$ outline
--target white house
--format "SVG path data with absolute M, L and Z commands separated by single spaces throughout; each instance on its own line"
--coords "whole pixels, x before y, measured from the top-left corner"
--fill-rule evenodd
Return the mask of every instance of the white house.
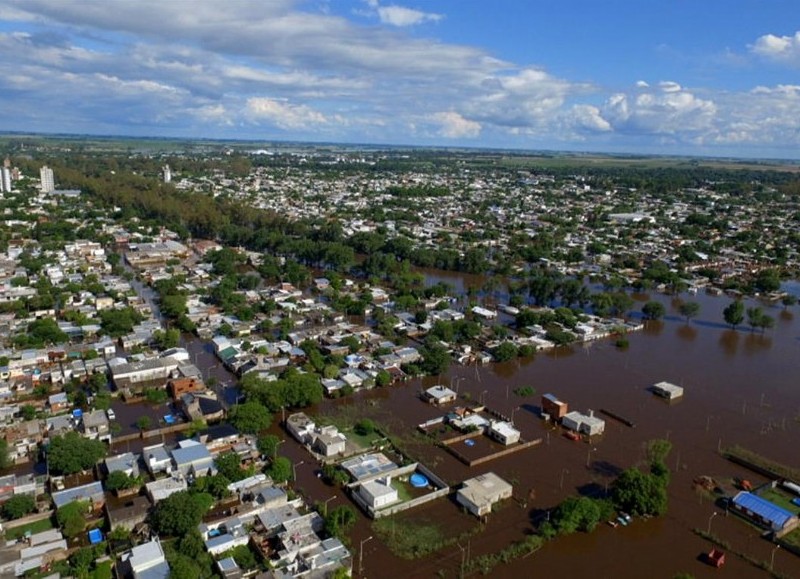
M 465 481 L 462 488 L 457 491 L 456 500 L 471 513 L 477 516 L 483 516 L 490 513 L 493 504 L 512 496 L 513 487 L 494 473 L 490 472 Z
M 567 429 L 591 436 L 602 434 L 604 431 L 605 421 L 599 418 L 595 417 L 593 411 L 590 410 L 588 416 L 577 411 L 573 411 L 568 413 L 563 416 L 561 424 Z
M 519 441 L 520 437 L 520 433 L 510 422 L 502 421 L 491 421 L 487 433 L 489 437 L 505 445 L 510 445 Z
M 367 504 L 374 510 L 378 510 L 398 501 L 398 492 L 391 484 L 391 476 L 382 477 L 362 484 L 359 488 L 359 494 Z

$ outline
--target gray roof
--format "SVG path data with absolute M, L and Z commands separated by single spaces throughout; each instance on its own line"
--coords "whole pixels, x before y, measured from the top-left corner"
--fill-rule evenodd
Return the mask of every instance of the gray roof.
M 78 500 L 89 500 L 94 501 L 105 497 L 101 482 L 93 482 L 88 484 L 52 493 L 53 501 L 58 509 L 65 505 Z

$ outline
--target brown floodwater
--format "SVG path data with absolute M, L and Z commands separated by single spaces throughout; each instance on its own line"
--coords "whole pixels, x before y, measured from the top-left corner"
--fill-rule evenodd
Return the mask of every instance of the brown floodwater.
M 688 324 L 678 314 L 672 298 L 651 294 L 667 306 L 667 318 L 630 335 L 630 348 L 619 350 L 611 339 L 539 354 L 534 359 L 480 367 L 453 366 L 448 375 L 411 381 L 405 385 L 361 393 L 341 401 L 326 401 L 316 411 L 324 414 L 345 409 L 354 416 L 372 416 L 395 434 L 406 437 L 417 456 L 451 485 L 491 470 L 514 484 L 514 499 L 490 516 L 485 530 L 469 540 L 469 558 L 492 553 L 525 536 L 545 514 L 567 496 L 582 493 L 601 496 L 619 471 L 644 462 L 644 442 L 656 438 L 668 438 L 674 445 L 667 462 L 673 472 L 669 490 L 670 506 L 667 516 L 614 529 L 604 524 L 592 533 L 559 538 L 527 558 L 496 567 L 492 574 L 499 577 L 562 576 L 641 577 L 671 577 L 682 570 L 703 578 L 721 572 L 732 577 L 767 577 L 766 573 L 731 555 L 722 572 L 707 566 L 698 557 L 711 546 L 691 531 L 712 526 L 712 531 L 738 549 L 768 562 L 773 548 L 755 530 L 693 490 L 692 479 L 703 474 L 722 480 L 739 475 L 759 483 L 763 479 L 719 457 L 718 449 L 736 443 L 795 467 L 800 467 L 797 443 L 800 430 L 800 324 L 792 313 L 784 314 L 781 308 L 761 304 L 776 320 L 775 328 L 762 335 L 744 326 L 733 332 L 722 322 L 722 310 L 731 300 L 701 295 L 690 298 L 701 303 L 701 313 Z M 441 413 L 419 400 L 419 390 L 439 382 L 446 383 L 514 420 L 526 440 L 541 438 L 541 445 L 470 468 L 445 451 L 414 441 L 414 426 Z M 421 560 L 407 561 L 396 557 L 376 538 L 367 520 L 361 517 L 353 533 L 352 546 L 356 558 L 355 575 L 359 576 L 358 554 L 363 540 L 363 577 L 458 577 L 463 552 L 457 545 Z M 607 417 L 605 434 L 590 444 L 572 441 L 546 426 L 537 415 L 541 395 L 549 392 L 579 411 L 607 409 L 636 423 L 633 429 Z M 314 476 L 317 468 L 302 450 L 289 441 L 280 449 L 298 463 L 298 486 L 310 499 L 320 501 L 336 495 L 329 507 L 347 502 L 341 492 L 328 487 Z M 409 512 L 405 517 L 438 522 L 446 529 L 461 529 L 466 524 L 454 502 L 442 499 Z M 683 400 L 669 405 L 646 389 L 662 379 L 685 387 Z M 775 553 L 775 571 L 800 578 L 800 558 L 780 550 Z M 519 386 L 532 386 L 537 394 L 522 398 L 512 391 Z M 637 296 L 639 303 L 649 296 Z

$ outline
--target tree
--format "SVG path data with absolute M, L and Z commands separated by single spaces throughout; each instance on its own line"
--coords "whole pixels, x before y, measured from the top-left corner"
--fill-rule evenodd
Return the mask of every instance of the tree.
M 517 357 L 518 353 L 517 347 L 512 342 L 505 341 L 492 350 L 492 354 L 497 362 L 504 362 Z
M 798 298 L 792 294 L 787 293 L 782 297 L 781 302 L 785 309 L 791 306 L 793 306 L 798 303 Z
M 679 311 L 681 315 L 685 317 L 687 325 L 692 318 L 697 316 L 700 310 L 700 304 L 696 302 L 690 302 L 682 302 L 679 306 Z
M 59 327 L 55 319 L 49 317 L 36 320 L 28 325 L 27 334 L 31 344 L 49 345 L 62 343 L 68 341 L 68 336 Z
M 120 471 L 111 472 L 106 480 L 106 489 L 109 491 L 114 491 L 130 489 L 138 486 L 141 482 L 137 477 L 130 477 L 127 473 Z
M 0 438 L 0 469 L 5 469 L 11 466 L 12 462 L 10 456 L 8 442 L 4 438 Z
M 34 498 L 28 495 L 23 495 L 21 494 L 10 497 L 2 506 L 2 515 L 8 519 L 17 519 L 35 511 L 36 509 L 36 503 Z
M 259 438 L 257 442 L 257 447 L 260 453 L 264 456 L 273 458 L 276 456 L 278 447 L 282 441 L 278 436 L 269 434 Z
M 266 408 L 257 402 L 248 402 L 234 407 L 230 414 L 229 420 L 240 432 L 245 433 L 256 434 L 269 428 L 272 423 L 272 416 Z
M 665 314 L 665 308 L 663 304 L 659 302 L 655 301 L 648 301 L 642 308 L 642 312 L 646 320 L 657 320 L 662 318 Z
M 356 518 L 356 514 L 353 508 L 348 505 L 341 505 L 331 510 L 325 520 L 325 529 L 327 533 L 341 540 L 350 528 L 355 524 Z
M 367 418 L 363 418 L 356 423 L 354 427 L 355 433 L 361 436 L 367 436 L 371 434 L 376 430 L 377 426 L 371 419 Z
M 244 479 L 248 476 L 248 471 L 242 468 L 241 463 L 241 458 L 236 452 L 231 451 L 220 454 L 215 460 L 216 466 L 220 474 L 226 477 L 229 481 L 234 482 Z
M 747 308 L 746 312 L 747 314 L 748 323 L 751 327 L 751 332 L 756 328 L 761 326 L 763 316 L 765 315 L 761 307 L 757 306 Z
M 446 347 L 436 340 L 428 340 L 425 345 L 421 350 L 421 354 L 423 358 L 421 365 L 423 371 L 428 374 L 433 375 L 437 375 L 446 372 L 449 367 L 451 360 L 450 355 Z
M 293 466 L 290 460 L 285 457 L 277 457 L 272 462 L 268 470 L 269 475 L 275 483 L 282 483 L 291 480 L 293 477 Z
M 152 523 L 155 529 L 161 534 L 178 537 L 188 534 L 195 529 L 214 502 L 214 498 L 205 493 L 191 493 L 187 491 L 179 491 L 162 500 L 157 504 L 152 516 Z
M 57 520 L 61 528 L 64 535 L 70 538 L 76 536 L 84 531 L 86 524 L 86 517 L 91 504 L 87 501 L 74 501 L 59 508 L 57 512 Z
M 743 302 L 739 300 L 735 300 L 723 309 L 723 315 L 725 322 L 731 325 L 733 329 L 744 321 L 745 313 L 745 307 Z
M 52 474 L 71 474 L 92 468 L 99 460 L 106 456 L 107 450 L 105 445 L 102 441 L 86 439 L 76 432 L 72 431 L 62 436 L 51 437 L 47 452 L 47 460 L 49 469 Z
M 388 386 L 392 382 L 391 374 L 384 369 L 380 369 L 377 374 L 375 380 L 376 385 L 380 387 Z
M 150 416 L 146 415 L 141 415 L 136 421 L 136 425 L 140 431 L 145 431 L 150 428 L 152 424 L 152 420 Z

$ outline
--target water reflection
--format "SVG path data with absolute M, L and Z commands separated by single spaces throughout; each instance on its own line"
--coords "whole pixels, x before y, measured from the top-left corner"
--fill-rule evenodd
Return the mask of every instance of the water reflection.
M 771 348 L 772 344 L 772 337 L 765 334 L 749 333 L 745 338 L 743 352 L 748 355 L 752 355 Z
M 794 315 L 793 312 L 787 309 L 785 309 L 780 312 L 779 319 L 782 321 L 786 322 L 790 322 L 794 319 Z
M 698 332 L 695 328 L 687 324 L 678 327 L 676 334 L 681 340 L 688 341 L 690 342 L 695 340 L 697 336 Z
M 720 333 L 720 337 L 718 342 L 726 356 L 733 357 L 736 355 L 739 345 L 740 337 L 740 333 L 735 330 L 729 329 Z

